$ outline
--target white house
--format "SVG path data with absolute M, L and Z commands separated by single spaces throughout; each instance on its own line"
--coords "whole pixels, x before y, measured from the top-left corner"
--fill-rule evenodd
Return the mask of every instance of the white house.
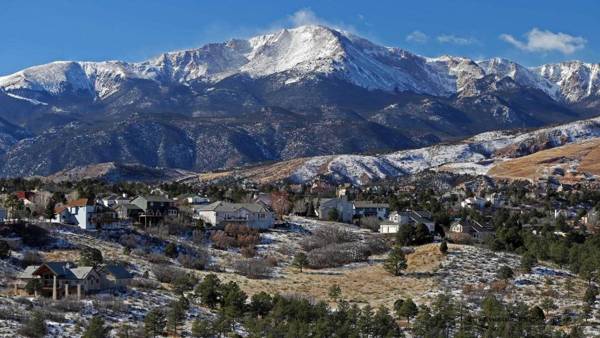
M 266 229 L 273 226 L 275 219 L 273 214 L 269 211 L 263 205 L 255 203 L 231 203 L 219 201 L 210 204 L 194 206 L 194 217 L 212 225 L 224 225 L 232 223 L 237 224 L 244 224 L 251 228 Z
M 395 232 L 396 232 L 400 225 L 409 224 L 415 226 L 421 223 L 425 225 L 429 229 L 430 233 L 435 231 L 435 223 L 430 212 L 422 210 L 409 210 L 405 211 L 399 212 L 394 211 L 389 215 L 388 220 L 390 223 L 398 225 Z
M 182 202 L 193 205 L 202 204 L 206 204 L 210 203 L 210 199 L 206 197 L 201 196 L 194 194 L 185 194 L 187 195 L 182 195 L 175 198 L 173 199 L 178 202 Z
M 464 208 L 478 208 L 480 209 L 484 208 L 487 202 L 486 199 L 479 197 L 470 197 L 468 198 L 467 198 L 461 202 L 461 207 Z
M 113 227 L 117 224 L 116 220 L 117 218 L 115 212 L 101 205 L 98 205 L 85 198 L 81 199 L 75 200 L 69 202 L 63 206 L 55 207 L 55 216 L 52 222 L 62 223 L 76 225 L 82 229 L 87 230 L 96 230 L 99 225 L 103 227 Z
M 120 196 L 115 194 L 113 194 L 102 198 L 100 201 L 104 206 L 111 208 L 116 207 L 116 206 L 130 203 L 130 199 L 124 194 Z
M 454 221 L 450 226 L 450 232 L 448 235 L 452 238 L 454 234 L 462 234 L 467 235 L 477 240 L 482 241 L 486 239 L 494 234 L 494 230 L 492 226 L 482 224 L 474 220 L 468 219 Z
M 380 224 L 379 232 L 382 233 L 396 233 L 398 232 L 401 225 L 398 223 L 384 222 Z

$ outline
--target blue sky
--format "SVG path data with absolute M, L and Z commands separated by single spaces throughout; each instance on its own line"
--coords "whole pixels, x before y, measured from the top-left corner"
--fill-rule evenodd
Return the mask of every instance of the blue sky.
M 528 66 L 565 60 L 578 59 L 590 62 L 600 62 L 600 1 L 511 0 L 393 1 L 382 0 L 360 1 L 348 0 L 342 1 L 222 0 L 216 1 L 168 0 L 105 0 L 101 1 L 81 0 L 1 0 L 0 17 L 0 76 L 30 66 L 57 60 L 98 60 L 119 59 L 129 61 L 144 60 L 165 51 L 197 47 L 205 43 L 225 40 L 234 37 L 247 37 L 281 28 L 304 23 L 319 23 L 347 29 L 381 44 L 400 47 L 427 56 L 447 54 L 481 58 L 497 56 L 509 58 Z

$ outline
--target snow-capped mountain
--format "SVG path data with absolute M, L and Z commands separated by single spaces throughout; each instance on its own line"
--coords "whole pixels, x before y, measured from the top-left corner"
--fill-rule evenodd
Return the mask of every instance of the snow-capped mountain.
M 307 25 L 250 38 L 210 44 L 194 49 L 165 53 L 149 60 L 138 62 L 107 61 L 103 62 L 60 61 L 33 67 L 0 78 L 0 118 L 22 129 L 20 133 L 10 136 L 0 150 L 0 175 L 47 175 L 60 170 L 102 162 L 129 163 L 201 171 L 266 161 L 284 160 L 298 157 L 414 148 L 467 137 L 490 130 L 539 127 L 595 116 L 600 105 L 599 65 L 574 62 L 528 68 L 504 59 L 479 60 L 450 56 L 427 58 L 399 48 L 381 46 L 350 33 L 318 25 Z
M 555 99 L 564 98 L 570 101 L 576 101 L 588 96 L 598 94 L 600 81 L 598 77 L 599 65 L 573 62 L 542 66 L 530 69 L 508 60 L 496 58 L 489 60 L 477 61 L 455 57 L 425 58 L 401 49 L 380 46 L 350 33 L 321 26 L 309 25 L 281 31 L 248 39 L 209 44 L 197 49 L 166 53 L 150 60 L 138 63 L 129 63 L 116 61 L 102 62 L 57 62 L 29 68 L 11 75 L 0 77 L 0 87 L 9 92 L 24 89 L 35 91 L 43 91 L 56 95 L 66 90 L 92 92 L 100 98 L 104 98 L 116 92 L 125 79 L 146 79 L 165 84 L 169 82 L 189 84 L 195 81 L 213 83 L 235 74 L 246 74 L 253 78 L 265 77 L 277 74 L 285 74 L 287 84 L 322 75 L 335 77 L 364 88 L 391 91 L 406 91 L 437 96 L 448 96 L 463 91 L 468 83 L 490 75 L 500 78 L 507 77 L 524 86 L 541 90 Z

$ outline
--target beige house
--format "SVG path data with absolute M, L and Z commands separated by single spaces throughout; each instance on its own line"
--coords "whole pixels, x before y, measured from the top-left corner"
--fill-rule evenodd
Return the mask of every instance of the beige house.
M 72 263 L 68 262 L 49 262 L 36 266 L 29 266 L 18 276 L 19 282 L 15 283 L 15 293 L 17 293 L 19 288 L 25 288 L 27 284 L 33 280 L 41 280 L 40 288 L 35 292 L 37 297 L 38 292 L 43 296 L 51 297 L 55 300 L 68 297 L 72 295 L 76 295 L 77 299 L 81 299 L 83 295 L 109 289 L 118 288 L 127 286 L 132 276 L 123 267 L 117 266 L 104 266 L 99 268 L 87 266 L 77 267 Z
M 244 224 L 251 228 L 260 229 L 266 229 L 273 226 L 275 219 L 273 213 L 268 210 L 264 205 L 256 203 L 231 203 L 219 201 L 206 205 L 194 206 L 194 217 L 212 225 L 219 226 L 229 224 Z

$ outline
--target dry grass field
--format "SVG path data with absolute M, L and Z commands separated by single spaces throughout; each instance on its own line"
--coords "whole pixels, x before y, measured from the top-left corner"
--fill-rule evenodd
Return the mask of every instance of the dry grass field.
M 328 289 L 335 284 L 339 285 L 344 299 L 362 305 L 369 304 L 374 307 L 381 305 L 391 307 L 398 298 L 412 297 L 417 301 L 431 290 L 437 289 L 436 271 L 444 257 L 439 252 L 437 243 L 416 248 L 415 252 L 408 256 L 408 268 L 403 276 L 396 277 L 384 270 L 382 265 L 386 256 L 378 256 L 368 263 L 360 263 L 340 268 L 315 270 L 305 269 L 302 273 L 291 267 L 285 268 L 279 276 L 271 279 L 250 279 L 231 273 L 219 273 L 219 278 L 223 281 L 236 281 L 244 291 L 250 295 L 263 291 L 271 293 L 290 294 L 299 295 L 317 300 L 329 301 L 328 296 Z
M 600 140 L 597 139 L 584 142 L 571 144 L 538 152 L 530 155 L 501 162 L 492 167 L 488 172 L 488 175 L 499 178 L 535 180 L 540 177 L 551 174 L 556 168 L 560 168 L 564 173 L 564 175 L 553 175 L 563 182 L 576 182 L 582 178 L 583 173 L 595 175 L 600 175 Z

